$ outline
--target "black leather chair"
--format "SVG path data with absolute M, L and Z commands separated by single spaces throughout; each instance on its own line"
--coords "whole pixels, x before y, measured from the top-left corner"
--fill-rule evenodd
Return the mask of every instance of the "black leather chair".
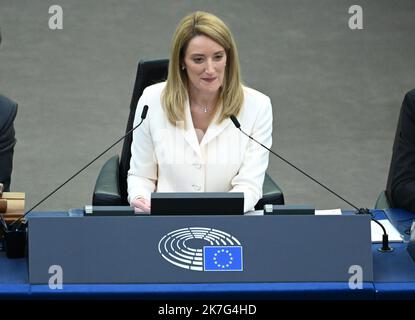
M 374 209 L 387 209 L 391 208 L 391 205 L 386 193 L 386 191 L 382 191 L 379 195 L 375 203 Z
M 93 197 L 93 205 L 97 206 L 118 205 L 128 205 L 127 196 L 127 175 L 130 165 L 132 136 L 130 133 L 124 141 L 120 160 L 118 154 L 111 158 L 105 163 L 100 172 L 96 182 Z M 126 131 L 127 132 L 133 128 L 133 123 L 135 115 L 137 103 L 142 94 L 143 90 L 148 86 L 166 80 L 168 71 L 168 59 L 158 60 L 139 61 L 137 71 L 133 94 L 130 105 L 130 111 Z M 263 186 L 263 197 L 256 205 L 255 209 L 262 209 L 265 204 L 284 204 L 284 197 L 282 192 L 278 185 L 266 174 Z
M 14 126 L 14 122 L 17 112 L 18 105 L 13 101 L 2 95 L 0 95 L 0 181 L 4 186 L 4 191 L 6 192 L 10 191 L 11 176 L 13 167 L 13 161 L 14 147 L 16 143 Z

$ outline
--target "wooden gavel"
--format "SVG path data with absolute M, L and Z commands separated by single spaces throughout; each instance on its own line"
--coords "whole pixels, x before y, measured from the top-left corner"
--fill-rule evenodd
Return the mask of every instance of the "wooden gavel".
M 12 216 L 19 215 L 23 214 L 24 210 L 25 202 L 25 194 L 21 192 L 3 192 L 3 187 L 0 183 L 0 213 L 6 214 L 6 216 L 11 218 Z

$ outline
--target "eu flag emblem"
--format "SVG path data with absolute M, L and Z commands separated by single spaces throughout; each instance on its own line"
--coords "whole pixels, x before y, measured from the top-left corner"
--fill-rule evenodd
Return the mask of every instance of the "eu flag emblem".
M 243 271 L 243 267 L 242 246 L 203 246 L 204 258 L 204 271 Z

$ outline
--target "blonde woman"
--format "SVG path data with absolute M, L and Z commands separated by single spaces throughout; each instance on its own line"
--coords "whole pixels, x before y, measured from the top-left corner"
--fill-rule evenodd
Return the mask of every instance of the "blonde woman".
M 151 208 L 150 199 L 151 192 L 244 192 L 244 212 L 253 210 L 256 203 L 262 196 L 262 186 L 268 162 L 268 152 L 240 133 L 228 117 L 235 115 L 246 132 L 268 147 L 272 145 L 272 108 L 270 100 L 266 95 L 242 85 L 241 80 L 238 55 L 235 43 L 229 29 L 218 17 L 206 12 L 196 12 L 185 17 L 179 24 L 173 36 L 167 81 L 147 87 L 138 102 L 134 127 L 138 122 L 144 105 L 150 106 L 147 118 L 133 134 L 132 153 L 128 178 L 128 200 L 137 212 L 149 212 Z

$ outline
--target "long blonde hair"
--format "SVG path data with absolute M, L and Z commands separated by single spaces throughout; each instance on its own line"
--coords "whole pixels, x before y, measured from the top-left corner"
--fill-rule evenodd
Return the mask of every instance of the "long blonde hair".
M 188 79 L 186 71 L 181 68 L 184 61 L 184 56 L 190 40 L 199 35 L 205 35 L 222 46 L 225 50 L 227 58 L 225 73 L 222 86 L 220 90 L 218 104 L 223 104 L 218 118 L 218 124 L 231 115 L 238 115 L 242 106 L 244 97 L 240 73 L 239 59 L 236 46 L 232 35 L 229 29 L 224 22 L 214 15 L 206 12 L 197 11 L 189 15 L 182 19 L 173 35 L 167 82 L 162 95 L 162 103 L 171 124 L 175 125 L 179 122 L 185 124 L 185 104 L 188 98 Z

